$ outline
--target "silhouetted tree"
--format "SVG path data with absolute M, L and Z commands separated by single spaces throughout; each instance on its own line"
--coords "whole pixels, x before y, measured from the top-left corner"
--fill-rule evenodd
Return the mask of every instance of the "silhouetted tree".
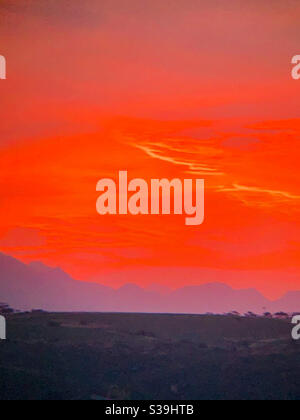
M 276 314 L 275 312 L 275 317 L 283 319 L 288 319 L 289 317 L 289 315 L 287 313 L 283 312 L 277 312 Z
M 14 311 L 8 304 L 4 303 L 0 303 L 0 314 L 2 314 L 2 315 L 14 313 Z
M 250 311 L 244 314 L 246 315 L 243 315 L 247 318 L 254 318 L 255 317 L 256 319 L 256 315 L 252 312 Z

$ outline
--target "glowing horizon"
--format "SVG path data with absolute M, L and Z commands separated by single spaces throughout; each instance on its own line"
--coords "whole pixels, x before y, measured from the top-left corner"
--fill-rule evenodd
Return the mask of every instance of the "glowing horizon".
M 114 286 L 128 280 L 141 285 L 149 282 L 148 273 L 156 273 L 160 283 L 174 287 L 206 282 L 205 275 L 213 277 L 220 272 L 220 281 L 235 287 L 254 287 L 268 296 L 275 297 L 289 290 L 300 289 L 300 181 L 298 168 L 300 132 L 299 99 L 300 82 L 291 77 L 291 58 L 300 53 L 299 3 L 293 1 L 281 2 L 231 0 L 226 6 L 217 0 L 197 2 L 179 0 L 174 4 L 158 1 L 102 1 L 89 0 L 72 9 L 68 2 L 26 2 L 9 0 L 0 4 L 1 36 L 0 54 L 7 60 L 7 79 L 0 81 L 1 96 L 0 161 L 1 168 L 0 231 L 0 250 L 25 262 L 40 261 L 51 266 L 59 266 L 76 279 L 86 281 L 98 279 Z M 96 212 L 96 183 L 101 178 L 115 178 L 120 170 L 127 170 L 133 178 L 205 179 L 205 222 L 202 226 L 186 227 L 181 216 L 108 216 L 101 218 Z

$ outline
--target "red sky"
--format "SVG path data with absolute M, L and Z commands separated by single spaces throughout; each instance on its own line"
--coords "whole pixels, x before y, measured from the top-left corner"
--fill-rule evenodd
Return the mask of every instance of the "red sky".
M 77 4 L 64 0 L 2 0 L 0 7 L 0 53 L 7 58 L 7 80 L 0 82 L 1 101 L 0 154 L 0 250 L 27 262 L 38 260 L 52 266 L 60 266 L 77 279 L 97 281 L 114 286 L 130 281 L 143 285 L 157 281 L 172 287 L 202 283 L 213 280 L 223 281 L 235 287 L 255 287 L 269 297 L 275 297 L 291 289 L 300 289 L 300 184 L 299 167 L 300 151 L 299 82 L 291 78 L 291 58 L 300 52 L 300 1 L 216 0 L 148 0 L 87 0 Z M 128 170 L 129 177 L 156 178 L 204 178 L 206 183 L 205 224 L 188 228 L 180 216 L 100 216 L 96 214 L 96 182 L 103 177 L 116 177 L 119 170 Z

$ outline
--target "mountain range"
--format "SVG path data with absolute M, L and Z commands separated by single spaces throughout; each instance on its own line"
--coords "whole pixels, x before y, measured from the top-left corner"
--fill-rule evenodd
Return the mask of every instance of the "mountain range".
M 204 285 L 183 287 L 174 291 L 159 285 L 154 284 L 146 289 L 140 287 L 134 284 L 127 284 L 116 290 L 112 288 L 96 283 L 89 283 L 75 280 L 59 268 L 51 268 L 40 262 L 34 262 L 27 265 L 12 257 L 0 253 L 0 301 L 7 303 L 16 309 L 22 310 L 39 309 L 60 312 L 140 312 L 163 313 L 190 313 L 194 314 L 207 313 L 226 313 L 232 311 L 243 313 L 250 311 L 257 313 L 282 311 L 287 312 L 295 312 L 300 311 L 300 291 L 289 292 L 276 301 L 270 301 L 255 289 L 248 289 L 236 290 L 222 283 L 209 283 Z

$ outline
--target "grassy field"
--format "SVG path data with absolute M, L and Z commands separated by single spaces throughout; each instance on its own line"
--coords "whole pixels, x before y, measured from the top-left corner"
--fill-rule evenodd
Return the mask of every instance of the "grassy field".
M 0 341 L 0 399 L 127 399 L 296 399 L 300 399 L 300 369 L 299 360 L 300 343 L 291 340 L 291 326 L 288 321 L 259 318 L 244 318 L 227 316 L 120 314 L 37 314 L 11 315 L 7 321 L 7 341 Z

